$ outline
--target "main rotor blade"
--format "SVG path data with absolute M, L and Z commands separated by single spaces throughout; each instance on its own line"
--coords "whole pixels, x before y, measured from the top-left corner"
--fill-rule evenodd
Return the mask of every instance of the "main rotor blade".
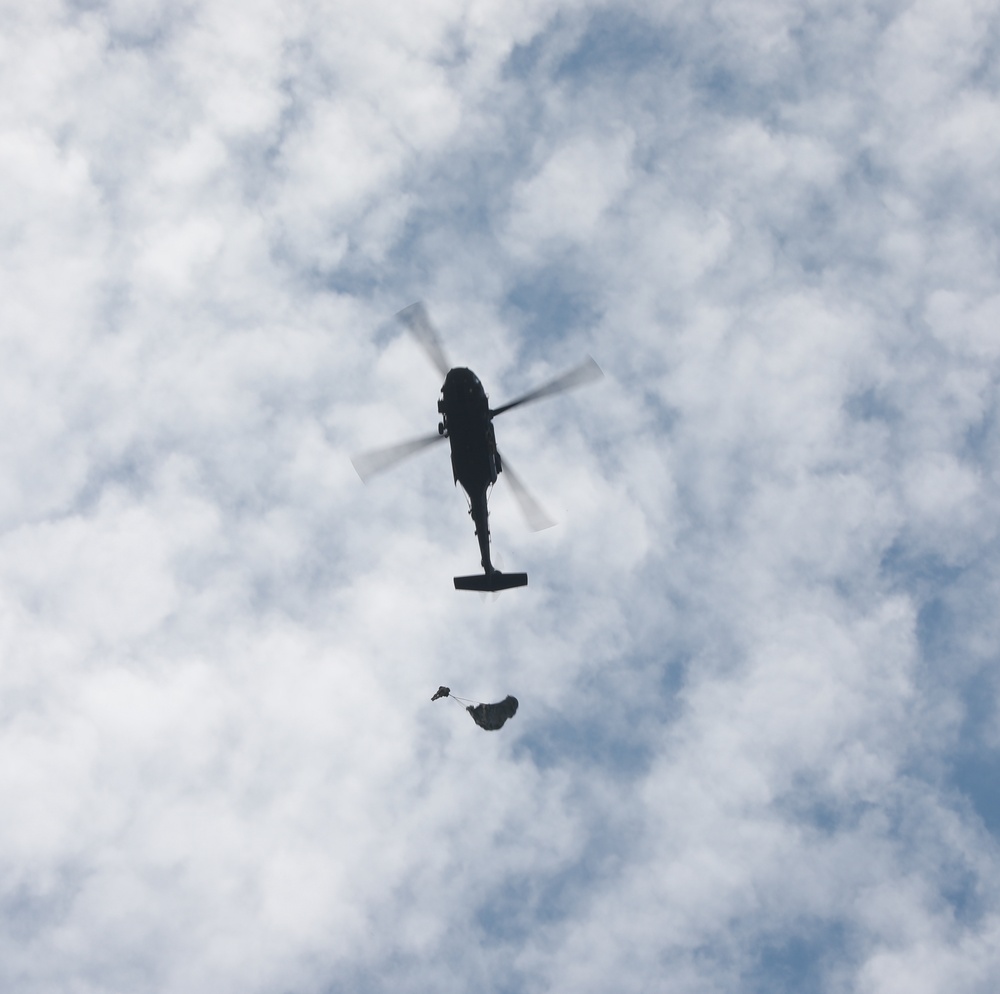
M 351 461 L 363 482 L 367 482 L 374 475 L 390 468 L 397 463 L 438 442 L 443 441 L 445 436 L 437 433 L 387 447 L 363 452 L 351 457 Z
M 588 356 L 586 361 L 546 384 L 528 393 L 517 399 L 491 411 L 493 417 L 519 406 L 542 399 L 560 392 L 574 388 L 603 377 L 603 372 L 593 358 Z
M 519 476 L 514 472 L 506 458 L 501 453 L 502 476 L 506 476 L 522 512 L 532 530 L 539 531 L 544 530 L 555 525 L 555 521 L 549 516 L 529 491 Z
M 446 356 L 438 334 L 430 320 L 423 302 L 418 301 L 399 311 L 396 316 L 410 331 L 416 340 L 423 348 L 442 376 L 447 376 L 451 366 Z

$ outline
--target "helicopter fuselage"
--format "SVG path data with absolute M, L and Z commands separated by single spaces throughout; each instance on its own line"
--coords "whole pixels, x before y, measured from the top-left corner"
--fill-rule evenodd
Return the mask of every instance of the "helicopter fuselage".
M 454 479 L 467 493 L 480 547 L 484 572 L 489 575 L 494 572 L 490 557 L 487 496 L 489 488 L 495 483 L 502 466 L 496 446 L 495 433 L 487 395 L 478 377 L 470 369 L 457 367 L 447 373 L 438 407 L 442 418 L 438 431 L 449 439 Z

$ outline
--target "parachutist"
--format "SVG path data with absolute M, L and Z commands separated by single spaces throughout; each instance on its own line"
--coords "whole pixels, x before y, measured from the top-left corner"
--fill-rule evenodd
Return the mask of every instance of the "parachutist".
M 510 694 L 503 701 L 495 703 L 470 703 L 468 700 L 452 695 L 449 687 L 441 686 L 431 699 L 432 701 L 442 697 L 452 697 L 456 702 L 467 705 L 466 709 L 477 725 L 487 731 L 498 730 L 511 718 L 516 714 L 518 707 L 518 700 Z

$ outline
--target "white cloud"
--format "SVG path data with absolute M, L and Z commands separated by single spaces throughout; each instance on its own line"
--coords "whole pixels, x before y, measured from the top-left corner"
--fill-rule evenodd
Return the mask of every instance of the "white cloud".
M 584 241 L 594 236 L 601 217 L 615 202 L 628 183 L 633 139 L 627 134 L 609 135 L 603 140 L 585 137 L 557 149 L 544 163 L 536 175 L 515 187 L 509 240 L 514 253 L 527 252 L 537 257 L 553 247 L 551 243 Z
M 995 84 L 986 47 L 997 18 L 988 4 L 802 10 L 794 5 L 592 8 L 577 4 L 207 3 L 176 8 L 155 4 L 38 5 L 6 12 L 0 141 L 2 289 L 0 586 L 0 978 L 17 991 L 634 990 L 986 990 L 995 972 L 996 822 L 992 798 L 953 773 L 964 757 L 995 770 L 996 415 Z M 494 493 L 493 538 L 509 569 L 527 569 L 530 586 L 484 602 L 450 587 L 479 557 L 444 445 L 362 488 L 348 453 L 435 430 L 437 375 L 389 318 L 417 296 L 426 297 L 455 361 L 475 367 L 495 401 L 530 387 L 592 351 L 608 375 L 601 385 L 503 417 L 499 445 L 560 522 L 539 536 L 522 531 L 509 493 Z M 428 700 L 442 682 L 468 698 L 519 697 L 520 711 L 501 733 L 483 733 L 453 701 Z

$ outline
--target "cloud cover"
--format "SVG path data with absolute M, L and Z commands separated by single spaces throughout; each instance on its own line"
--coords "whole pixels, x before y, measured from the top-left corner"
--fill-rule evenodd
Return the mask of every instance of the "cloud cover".
M 996 10 L 988 3 L 839 4 L 339 3 L 46 3 L 2 8 L 4 108 L 0 113 L 3 485 L 0 491 L 0 978 L 23 992 L 199 991 L 991 991 L 998 968 L 997 502 L 998 242 Z M 415 298 L 426 298 L 455 363 L 472 365 L 498 402 L 593 353 L 609 375 L 601 385 L 498 420 L 500 447 L 562 523 L 541 535 L 526 534 L 502 485 L 492 500 L 494 542 L 509 569 L 527 569 L 531 586 L 485 602 L 450 588 L 479 558 L 442 450 L 362 488 L 347 454 L 433 429 L 437 375 L 388 317 Z M 521 708 L 500 734 L 484 734 L 448 701 L 428 702 L 440 682 L 484 701 L 515 693 Z

